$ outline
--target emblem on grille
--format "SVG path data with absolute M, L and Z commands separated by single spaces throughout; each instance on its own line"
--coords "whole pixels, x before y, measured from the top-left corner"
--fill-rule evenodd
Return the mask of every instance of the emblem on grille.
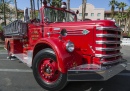
M 83 34 L 86 35 L 90 32 L 91 31 L 89 31 L 85 29 L 85 30 L 82 31 Z

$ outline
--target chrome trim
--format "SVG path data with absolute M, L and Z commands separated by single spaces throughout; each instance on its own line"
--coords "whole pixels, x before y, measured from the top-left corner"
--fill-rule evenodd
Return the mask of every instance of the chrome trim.
M 110 48 L 108 48 L 96 47 L 96 50 L 99 51 L 112 51 L 119 50 L 123 47 Z
M 121 33 L 121 28 L 113 27 L 108 27 L 98 26 L 97 25 L 96 30 L 107 30 L 120 31 Z
M 122 60 L 119 64 L 111 66 L 104 66 L 98 67 L 100 66 L 96 66 L 93 64 L 88 65 L 86 64 L 80 65 L 76 67 L 69 69 L 67 73 L 67 81 L 100 81 L 107 80 L 112 77 L 116 75 L 122 71 L 126 69 L 127 65 L 126 60 L 122 59 Z
M 118 44 L 122 43 L 122 41 L 96 41 L 96 44 Z
M 113 34 L 96 34 L 96 37 L 110 37 L 117 38 L 121 38 L 121 35 Z
M 95 57 L 99 57 L 108 58 L 119 56 L 123 55 L 121 54 L 123 53 L 119 53 L 115 54 L 110 54 L 106 55 L 100 54 L 95 54 Z
M 101 63 L 104 65 L 108 65 L 120 62 L 122 61 L 122 58 L 120 58 L 115 60 L 104 62 Z

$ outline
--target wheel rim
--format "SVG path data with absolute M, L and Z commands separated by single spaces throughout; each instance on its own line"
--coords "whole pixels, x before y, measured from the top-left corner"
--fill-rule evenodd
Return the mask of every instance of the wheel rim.
M 57 62 L 49 58 L 45 59 L 44 59 L 39 63 L 38 68 L 38 69 L 40 76 L 45 83 L 52 83 L 56 81 L 57 81 L 58 77 L 59 79 L 60 73 L 58 70 L 58 67 Z

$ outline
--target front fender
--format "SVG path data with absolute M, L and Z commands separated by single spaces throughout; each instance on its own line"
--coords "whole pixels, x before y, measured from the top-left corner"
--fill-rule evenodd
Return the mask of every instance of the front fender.
M 64 45 L 65 42 L 59 39 L 55 38 L 45 38 L 41 39 L 38 43 L 37 42 L 34 48 L 34 51 L 36 47 L 40 44 L 42 44 L 47 45 L 53 49 L 56 55 L 57 60 L 58 64 L 58 66 L 59 70 L 63 73 L 66 73 L 69 66 L 69 64 L 73 58 L 71 54 L 72 53 L 67 52 Z

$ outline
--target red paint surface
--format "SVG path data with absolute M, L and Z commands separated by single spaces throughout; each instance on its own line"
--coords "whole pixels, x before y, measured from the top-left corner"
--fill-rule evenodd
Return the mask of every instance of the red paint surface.
M 53 49 L 56 54 L 58 62 L 58 68 L 61 72 L 66 73 L 68 69 L 82 64 L 99 64 L 100 66 L 100 58 L 96 58 L 95 55 L 97 53 L 106 54 L 95 50 L 95 47 L 107 47 L 104 45 L 100 45 L 95 42 L 97 40 L 106 40 L 101 38 L 96 38 L 96 34 L 101 33 L 105 34 L 105 32 L 96 30 L 96 26 L 108 26 L 115 27 L 115 26 L 114 22 L 106 20 L 87 21 L 80 21 L 70 22 L 44 23 L 44 16 L 43 11 L 44 7 L 43 6 L 40 10 L 42 18 L 41 22 L 40 23 L 36 23 L 35 20 L 28 24 L 27 37 L 22 38 L 28 40 L 23 42 L 22 43 L 22 39 L 18 39 L 19 36 L 16 37 L 18 38 L 6 38 L 5 43 L 5 47 L 7 48 L 8 41 L 11 45 L 11 52 L 14 53 L 25 53 L 25 55 L 28 50 L 33 50 L 33 57 L 38 52 L 36 48 L 41 49 L 37 47 L 42 44 L 45 44 L 49 46 Z M 65 47 L 65 43 L 68 41 L 74 42 L 75 48 L 74 52 L 70 53 L 66 51 Z M 61 35 L 55 32 L 59 32 L 63 29 L 66 29 L 68 33 L 72 33 L 78 34 L 76 35 L 68 35 L 64 37 L 60 38 L 58 37 Z M 90 32 L 86 35 L 78 35 L 83 33 L 79 30 L 84 30 L 84 29 L 89 31 Z M 59 28 L 59 30 L 54 30 L 55 28 Z M 47 35 L 47 33 L 50 33 L 50 36 Z M 36 39 L 33 39 L 34 38 Z

